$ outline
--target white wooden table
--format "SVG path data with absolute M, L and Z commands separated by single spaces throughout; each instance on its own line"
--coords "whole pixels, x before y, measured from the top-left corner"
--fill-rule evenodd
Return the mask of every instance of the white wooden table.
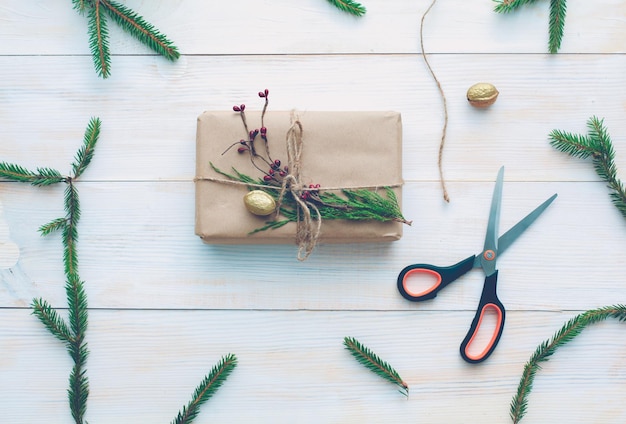
M 524 363 L 539 344 L 580 311 L 626 301 L 626 225 L 589 162 L 569 157 L 549 146 L 547 135 L 554 128 L 584 134 L 588 117 L 602 116 L 613 138 L 621 177 L 626 179 L 626 6 L 622 0 L 569 1 L 562 49 L 558 55 L 547 55 L 548 1 L 538 2 L 510 15 L 495 14 L 491 0 L 438 1 L 425 20 L 424 45 L 447 96 L 450 116 L 444 163 L 451 203 L 442 201 L 437 168 L 437 154 L 443 117 L 440 96 L 419 52 L 419 22 L 430 0 L 362 0 L 368 11 L 363 19 L 346 15 L 323 0 L 202 1 L 198 0 L 122 1 L 176 42 L 183 56 L 173 64 L 156 55 L 111 23 L 112 76 L 105 81 L 96 76 L 89 53 L 86 18 L 73 11 L 70 0 L 3 0 L 0 6 L 0 160 L 31 168 L 46 165 L 67 173 L 90 117 L 98 116 L 104 124 L 94 160 L 78 184 L 82 208 L 78 253 L 89 302 L 89 423 L 169 423 L 222 354 L 236 353 L 240 364 L 216 395 L 203 406 L 196 423 L 350 423 L 354 422 L 505 423 Z M 273 110 L 395 110 L 402 113 L 404 136 L 404 213 L 413 222 L 400 241 L 389 244 L 321 245 L 304 264 L 295 260 L 295 246 L 207 246 L 194 235 L 195 118 L 204 110 L 226 110 L 236 103 L 258 104 L 257 91 L 270 88 Z M 44 329 L 28 307 L 39 296 L 66 311 L 60 236 L 40 237 L 38 227 L 63 214 L 63 187 L 39 188 L 5 181 L 0 184 L 0 422 L 71 423 L 66 392 L 71 362 L 63 346 Z M 429 303 L 406 302 L 396 290 L 397 273 L 415 261 L 447 265 L 481 250 L 494 178 L 500 165 L 506 166 L 501 229 L 505 230 L 555 191 L 560 197 L 499 261 L 499 295 L 509 314 L 498 350 L 484 363 L 470 366 L 458 355 L 458 347 L 473 316 L 484 278 L 480 271 L 470 273 Z M 525 423 L 621 423 L 626 422 L 626 327 L 610 320 L 588 330 L 556 354 L 537 375 Z M 344 336 L 354 336 L 394 366 L 411 387 L 409 400 L 353 360 L 342 344 Z M 466 88 L 479 80 L 494 83 L 502 94 L 486 112 L 471 108 L 465 99 Z

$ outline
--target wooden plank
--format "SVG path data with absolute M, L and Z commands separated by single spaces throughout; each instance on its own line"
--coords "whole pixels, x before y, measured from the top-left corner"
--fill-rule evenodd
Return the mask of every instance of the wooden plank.
M 360 19 L 338 11 L 325 0 L 222 2 L 208 2 L 200 0 L 179 0 L 157 1 L 125 0 L 123 4 L 134 10 L 174 41 L 183 54 L 253 55 L 262 54 L 420 53 L 419 36 L 420 19 L 432 1 L 397 0 L 391 5 L 386 0 L 369 0 L 361 2 L 368 8 L 367 14 Z M 547 53 L 549 5 L 544 2 L 524 7 L 506 16 L 493 12 L 494 3 L 482 0 L 467 0 L 462 2 L 439 1 L 432 9 L 425 22 L 424 41 L 426 51 L 433 53 Z M 79 15 L 68 0 L 55 0 L 34 4 L 16 0 L 4 0 L 0 8 L 0 39 L 5 40 L 0 46 L 0 55 L 88 55 L 87 18 Z M 626 37 L 624 4 L 619 0 L 604 0 L 600 2 L 571 2 L 568 6 L 561 53 L 625 53 Z M 111 22 L 109 26 L 112 55 L 146 55 L 152 52 Z M 113 57 L 114 76 L 118 65 L 120 57 Z
M 443 118 L 440 97 L 419 55 L 391 55 L 382 59 L 372 56 L 318 56 L 190 57 L 173 66 L 152 58 L 117 58 L 117 74 L 103 82 L 84 66 L 82 57 L 0 57 L 0 69 L 4 73 L 0 106 L 0 158 L 29 167 L 52 166 L 66 173 L 91 115 L 103 120 L 102 136 L 95 159 L 83 178 L 91 180 L 192 180 L 195 168 L 195 120 L 203 110 L 228 110 L 233 104 L 247 103 L 250 108 L 262 107 L 256 93 L 264 87 L 270 88 L 272 110 L 396 110 L 402 112 L 404 132 L 404 176 L 406 180 L 437 181 L 439 177 L 436 165 Z M 590 163 L 569 157 L 549 146 L 547 135 L 555 128 L 584 134 L 587 120 L 592 115 L 602 116 L 614 139 L 618 169 L 626 169 L 626 128 L 623 99 L 614 93 L 626 92 L 626 55 L 595 55 L 547 57 L 543 55 L 483 55 L 477 56 L 439 55 L 431 59 L 447 94 L 450 118 L 444 160 L 446 179 L 462 181 L 493 181 L 494 170 L 504 163 L 508 165 L 507 178 L 522 181 L 598 181 Z M 480 80 L 492 81 L 501 91 L 499 99 L 488 111 L 471 108 L 465 98 L 467 87 Z
M 295 246 L 206 246 L 193 234 L 194 214 L 193 184 L 189 182 L 107 183 L 78 183 L 82 208 L 79 245 L 80 272 L 87 285 L 90 306 L 99 308 L 282 309 L 431 310 L 453 309 L 470 310 L 476 307 L 484 276 L 478 271 L 471 273 L 433 301 L 415 305 L 404 300 L 396 290 L 396 276 L 405 265 L 422 262 L 449 265 L 481 251 L 493 183 L 450 183 L 451 204 L 443 203 L 438 183 L 408 183 L 404 190 L 404 213 L 415 224 L 406 228 L 402 240 L 392 243 L 353 245 L 323 245 L 303 264 L 295 259 Z M 623 294 L 623 272 L 626 255 L 621 228 L 624 220 L 611 204 L 603 183 L 520 183 L 505 181 L 501 229 L 503 233 L 554 192 L 560 197 L 499 262 L 501 299 L 511 310 L 545 310 L 580 309 L 621 301 Z M 11 241 L 20 247 L 20 258 L 14 274 L 3 273 L 0 306 L 27 306 L 33 297 L 43 296 L 56 306 L 66 306 L 60 239 L 55 234 L 44 238 L 37 233 L 37 227 L 62 215 L 62 188 L 40 189 L 5 182 L 0 195 Z
M 196 423 L 225 422 L 288 423 L 412 421 L 422 423 L 508 422 L 509 403 L 517 387 L 523 365 L 538 344 L 559 329 L 576 312 L 512 312 L 509 316 L 508 326 L 495 353 L 481 365 L 467 365 L 458 354 L 458 345 L 471 317 L 471 312 L 399 312 L 221 311 L 131 311 L 99 310 L 90 312 L 88 376 L 91 384 L 87 419 L 91 422 L 168 422 L 190 398 L 195 386 L 224 353 L 236 353 L 240 364 L 216 395 L 203 406 Z M 626 417 L 621 401 L 624 397 L 624 323 L 606 322 L 591 327 L 551 358 L 539 371 L 529 401 L 528 424 L 550 422 L 622 422 Z M 4 309 L 0 311 L 1 379 L 12 384 L 2 388 L 3 418 L 10 422 L 69 422 L 65 386 L 71 363 L 60 343 L 54 341 L 27 311 Z M 354 336 L 391 364 L 410 385 L 409 399 L 354 361 L 341 344 L 344 336 Z

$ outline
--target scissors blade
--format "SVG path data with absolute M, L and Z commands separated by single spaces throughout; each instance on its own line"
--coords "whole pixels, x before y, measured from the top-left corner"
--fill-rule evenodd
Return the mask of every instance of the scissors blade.
M 493 193 L 489 217 L 483 252 L 480 256 L 481 258 L 481 265 L 487 275 L 491 275 L 495 270 L 495 260 L 498 250 L 498 237 L 500 216 L 502 193 L 504 167 L 501 167 L 498 173 Z
M 555 194 L 548 199 L 536 208 L 499 238 L 498 243 L 498 253 L 501 254 L 530 226 L 547 208 L 556 198 L 558 194 Z

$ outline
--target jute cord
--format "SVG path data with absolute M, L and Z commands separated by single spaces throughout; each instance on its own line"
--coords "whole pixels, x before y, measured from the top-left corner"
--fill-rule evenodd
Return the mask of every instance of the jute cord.
M 423 39 L 424 41 L 423 33 L 424 21 L 427 15 L 435 4 L 437 0 L 433 0 L 430 5 L 424 13 L 421 19 L 420 26 L 420 46 L 423 59 L 429 71 L 437 86 L 443 102 L 444 120 L 440 144 L 438 154 L 438 166 L 444 201 L 449 202 L 449 197 L 446 186 L 443 170 L 443 154 L 447 131 L 448 119 L 447 100 L 442 87 L 429 62 L 425 53 Z

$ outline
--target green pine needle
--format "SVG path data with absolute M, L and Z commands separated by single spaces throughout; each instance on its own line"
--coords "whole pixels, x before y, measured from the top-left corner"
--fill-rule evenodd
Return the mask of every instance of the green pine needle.
M 56 310 L 54 310 L 48 302 L 42 299 L 34 299 L 32 302 L 32 312 L 42 323 L 49 331 L 54 336 L 61 341 L 67 344 L 71 343 L 72 335 L 66 322 L 61 317 Z
M 233 354 L 227 354 L 214 366 L 210 372 L 196 388 L 190 402 L 184 406 L 177 416 L 172 422 L 174 424 L 190 424 L 198 415 L 200 406 L 213 396 L 233 371 L 237 364 L 237 357 Z
M 550 0 L 549 40 L 548 45 L 550 53 L 557 53 L 560 48 L 563 36 L 565 19 L 567 4 L 566 5 L 567 0 Z M 496 5 L 494 10 L 499 13 L 508 13 L 514 11 L 527 4 L 533 3 L 537 0 L 496 0 Z
M 69 276 L 66 286 L 66 293 L 68 304 L 70 328 L 76 338 L 83 336 L 87 329 L 88 323 L 87 297 L 84 288 L 84 284 L 77 275 Z
M 506 13 L 511 12 L 527 4 L 535 3 L 538 0 L 497 0 L 496 2 L 497 4 L 494 10 L 499 13 Z
M 551 0 L 550 5 L 549 37 L 549 49 L 550 53 L 557 53 L 560 48 L 563 36 L 566 11 L 567 5 L 566 0 Z
M 357 361 L 376 374 L 388 381 L 400 387 L 400 393 L 408 397 L 409 387 L 402 379 L 396 370 L 386 362 L 382 360 L 373 352 L 354 338 L 350 337 L 344 337 L 344 345 L 350 352 Z
M 366 12 L 366 8 L 358 2 L 351 0 L 327 0 L 332 4 L 339 9 L 359 17 L 364 15 Z
M 54 232 L 62 230 L 66 227 L 67 223 L 67 218 L 58 218 L 48 223 L 43 225 L 38 229 L 43 236 L 48 235 Z
M 71 167 L 75 178 L 79 177 L 82 174 L 93 158 L 94 150 L 100 134 L 101 122 L 98 118 L 91 118 L 84 135 L 83 145 L 77 152 L 75 156 L 75 160 Z
M 86 10 L 86 4 L 88 0 L 72 0 L 73 6 L 73 8 L 77 10 L 82 13 L 83 12 Z
M 89 11 L 89 22 L 88 26 L 89 42 L 95 69 L 99 76 L 106 78 L 110 76 L 110 61 L 109 40 L 107 23 L 100 2 L 96 1 L 93 7 Z
M 106 14 L 124 30 L 152 50 L 168 59 L 173 61 L 179 58 L 180 54 L 176 46 L 166 36 L 162 34 L 151 24 L 147 22 L 137 13 L 123 5 L 111 0 L 72 0 L 73 8 L 82 14 L 87 14 L 88 20 L 88 26 L 89 44 L 96 72 L 100 77 L 105 78 L 109 77 L 111 72 L 108 30 Z
M 2 162 L 0 165 L 0 178 L 12 181 L 29 183 L 36 186 L 46 186 L 65 181 L 65 178 L 56 170 L 49 168 L 37 168 L 36 172 L 30 171 L 18 165 Z
M 615 154 L 610 136 L 605 126 L 603 120 L 593 116 L 587 121 L 588 135 L 574 134 L 559 130 L 553 130 L 549 135 L 550 142 L 553 147 L 572 156 L 580 158 L 586 158 L 591 157 L 594 168 L 598 176 L 607 183 L 610 192 L 609 194 L 612 202 L 622 215 L 626 219 L 626 189 L 623 183 L 618 177 L 617 168 L 615 162 Z
M 147 22 L 135 12 L 121 4 L 111 0 L 98 0 L 106 10 L 110 17 L 120 25 L 120 27 L 157 53 L 163 56 L 167 59 L 173 61 L 179 58 L 180 54 L 174 44 L 158 31 L 154 26 Z
M 526 364 L 518 386 L 517 393 L 513 398 L 510 407 L 510 416 L 514 424 L 519 423 L 526 413 L 528 408 L 528 397 L 532 389 L 533 382 L 537 372 L 541 368 L 540 363 L 548 360 L 554 354 L 557 349 L 573 339 L 583 331 L 588 325 L 600 322 L 610 318 L 614 318 L 620 321 L 626 321 L 626 305 L 615 305 L 587 311 L 575 317 L 570 320 L 548 340 L 544 341 L 539 345 Z

